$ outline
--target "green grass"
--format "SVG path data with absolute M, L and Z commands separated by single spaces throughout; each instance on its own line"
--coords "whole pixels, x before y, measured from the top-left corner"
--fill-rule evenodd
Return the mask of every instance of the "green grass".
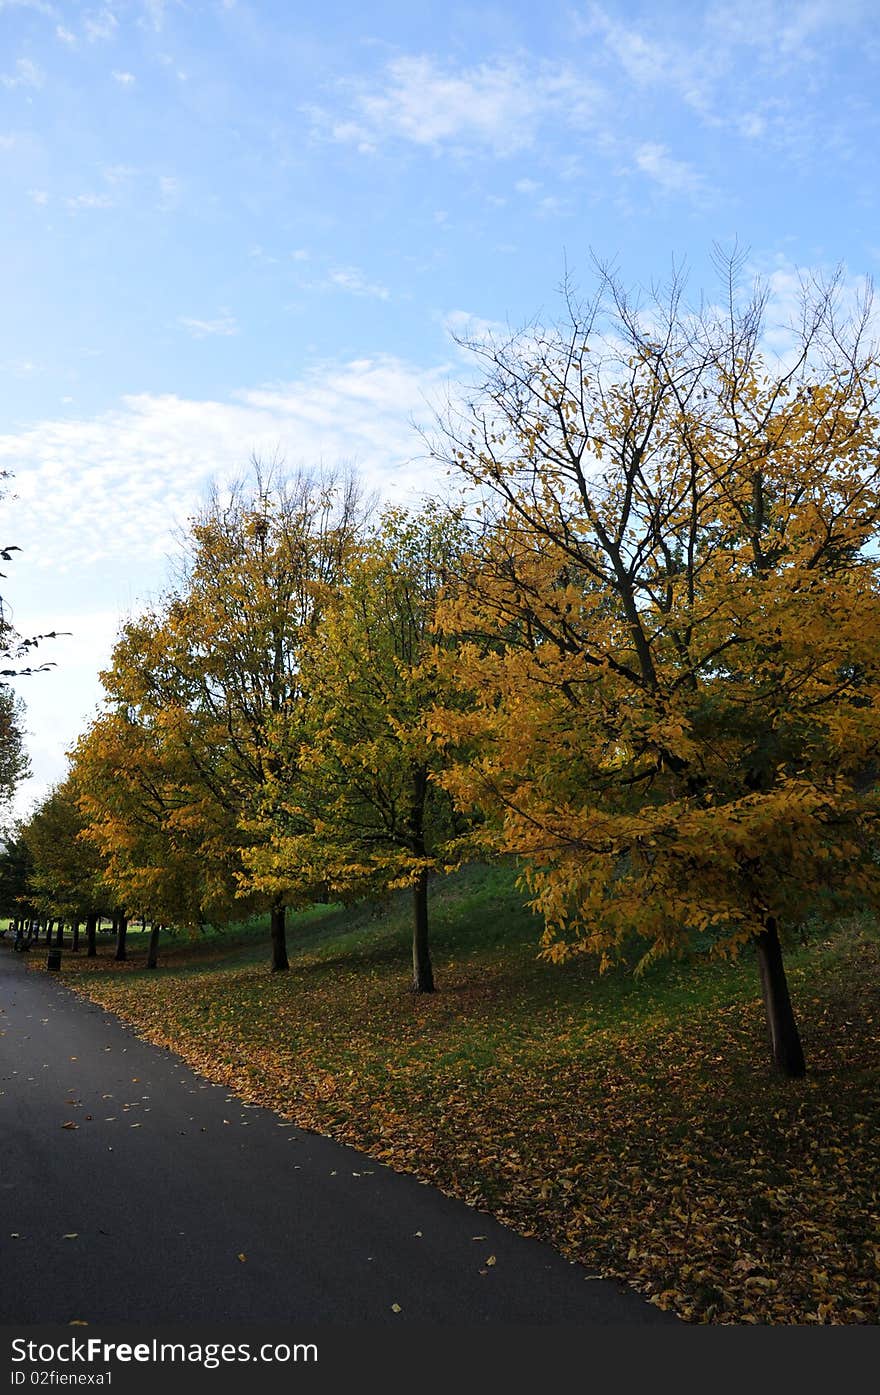
M 257 922 L 197 938 L 168 938 L 157 973 L 144 972 L 138 933 L 130 933 L 129 962 L 116 966 L 109 944 L 96 962 L 64 956 L 70 983 L 137 1024 L 143 1034 L 178 1051 L 208 1075 L 310 1127 L 345 1140 L 402 1169 L 415 1172 L 600 1271 L 626 1278 L 656 1301 L 697 1322 L 874 1322 L 878 1320 L 877 1069 L 880 1059 L 877 992 L 880 938 L 870 919 L 813 929 L 809 943 L 791 947 L 786 961 L 810 1070 L 805 1081 L 778 1081 L 769 1071 L 754 956 L 732 963 L 660 963 L 639 979 L 627 963 L 602 976 L 586 957 L 555 966 L 536 957 L 540 925 L 523 904 L 509 868 L 470 867 L 434 888 L 432 946 L 439 992 L 415 996 L 409 990 L 409 896 L 395 893 L 385 908 L 314 907 L 289 917 L 290 974 L 268 974 L 268 928 Z

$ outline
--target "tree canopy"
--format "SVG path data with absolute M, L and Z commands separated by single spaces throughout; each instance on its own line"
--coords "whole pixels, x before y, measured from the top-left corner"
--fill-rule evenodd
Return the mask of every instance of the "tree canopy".
M 465 586 L 441 610 L 442 629 L 465 640 L 455 659 L 475 704 L 471 713 L 438 714 L 438 729 L 469 753 L 446 781 L 458 798 L 488 812 L 485 841 L 522 858 L 534 905 L 545 917 L 544 951 L 554 959 L 582 950 L 608 958 L 635 934 L 645 943 L 645 959 L 700 947 L 729 954 L 752 942 L 758 949 L 777 1066 L 797 1074 L 804 1067 L 778 952 L 778 928 L 793 926 L 832 892 L 842 901 L 862 903 L 878 897 L 876 761 L 880 739 L 880 601 L 875 544 L 880 520 L 877 363 L 864 338 L 868 314 L 842 324 L 834 287 L 805 286 L 801 316 L 782 364 L 762 353 L 763 296 L 739 300 L 733 267 L 728 265 L 726 304 L 689 309 L 679 280 L 643 308 L 606 272 L 594 303 L 582 308 L 570 299 L 564 327 L 470 346 L 489 372 L 465 414 L 448 418 L 435 450 L 481 493 L 487 528 Z

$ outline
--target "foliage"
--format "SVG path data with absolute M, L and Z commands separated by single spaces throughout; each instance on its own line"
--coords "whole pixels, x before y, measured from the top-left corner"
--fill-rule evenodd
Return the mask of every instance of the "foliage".
M 23 716 L 23 706 L 7 684 L 0 684 L 0 807 L 10 800 L 20 781 L 30 773 L 30 763 L 24 747 Z
M 282 763 L 285 752 L 269 743 L 281 712 L 294 722 L 302 696 L 298 655 L 341 575 L 357 515 L 357 491 L 352 484 L 307 479 L 266 481 L 258 473 L 252 486 L 238 485 L 225 500 L 217 494 L 190 527 L 179 581 L 160 604 L 124 625 L 109 671 L 102 675 L 111 708 L 78 758 L 88 763 L 84 808 L 117 880 L 191 921 L 194 916 L 232 917 L 237 897 L 258 904 L 246 877 L 243 854 L 250 838 L 244 827 L 269 780 L 288 781 L 294 772 Z M 298 871 L 272 898 L 277 908 L 300 891 Z M 286 968 L 283 939 L 275 945 L 275 967 Z M 161 885 L 166 868 L 170 886 Z
M 876 551 L 880 506 L 876 361 L 862 343 L 865 319 L 848 327 L 837 322 L 834 289 L 805 288 L 803 316 L 786 364 L 769 364 L 760 353 L 763 304 L 760 294 L 741 306 L 731 266 L 724 308 L 689 312 L 678 281 L 644 313 L 606 273 L 598 300 L 558 330 L 472 346 L 490 373 L 463 421 L 451 417 L 436 449 L 482 492 L 488 523 L 468 580 L 441 610 L 442 631 L 465 639 L 454 664 L 474 703 L 472 712 L 437 713 L 437 732 L 463 749 L 463 760 L 447 782 L 458 798 L 487 812 L 486 844 L 522 856 L 534 906 L 545 916 L 544 952 L 555 960 L 581 950 L 609 959 L 634 931 L 646 942 L 646 958 L 680 952 L 698 936 L 720 955 L 800 922 L 831 886 L 843 902 L 865 904 L 880 897 L 875 773 L 880 742 L 880 604 Z
M 432 630 L 438 597 L 463 548 L 462 528 L 455 518 L 440 508 L 430 506 L 417 515 L 387 509 L 374 533 L 350 556 L 345 584 L 331 600 L 302 657 L 302 683 L 308 695 L 306 726 L 280 713 L 279 743 L 298 743 L 292 760 L 299 773 L 292 785 L 276 777 L 267 783 L 263 819 L 254 825 L 262 833 L 247 854 L 252 884 L 269 890 L 281 886 L 300 869 L 307 870 L 306 881 L 325 885 L 329 895 L 349 898 L 403 885 L 415 887 L 416 939 L 422 926 L 424 944 L 414 943 L 414 983 L 418 989 L 433 988 L 427 944 L 427 877 L 457 862 L 456 839 L 463 827 L 446 792 L 434 778 L 445 763 L 442 748 L 431 740 L 424 716 L 444 692 L 434 664 Z
M 233 956 L 219 946 L 206 962 L 199 946 L 177 945 L 156 980 L 99 959 L 96 972 L 69 980 L 101 1004 L 130 1018 L 147 1037 L 181 1053 L 208 1078 L 445 1189 L 523 1231 L 549 1241 L 589 1270 L 626 1278 L 656 1302 L 695 1322 L 803 1324 L 876 1322 L 879 1316 L 876 1237 L 878 942 L 876 928 L 866 922 L 792 953 L 790 974 L 801 999 L 805 1036 L 818 1069 L 796 1085 L 770 1080 L 760 1053 L 750 967 L 746 962 L 659 963 L 638 980 L 620 967 L 600 977 L 583 957 L 557 965 L 534 960 L 535 924 L 502 871 L 471 868 L 447 879 L 436 898 L 434 945 L 445 983 L 443 994 L 413 997 L 399 993 L 399 946 L 408 913 L 405 906 L 334 939 L 314 936 L 294 957 L 292 982 L 265 978 L 251 946 Z M 333 912 L 327 918 L 345 932 L 353 917 Z
M 32 898 L 31 874 L 33 866 L 30 850 L 23 834 L 23 824 L 18 822 L 4 832 L 0 849 L 0 908 L 5 914 L 17 918 L 33 918 L 38 914 Z
M 100 861 L 106 891 L 101 904 L 120 906 L 146 914 L 154 921 L 189 926 L 197 925 L 206 909 L 221 918 L 230 911 L 229 880 L 209 856 L 213 844 L 192 836 L 182 772 L 175 772 L 170 753 L 160 747 L 155 726 L 133 720 L 124 709 L 104 713 L 95 720 L 73 749 L 76 797 L 82 826 L 81 837 Z
M 115 901 L 103 879 L 104 868 L 97 850 L 82 837 L 85 825 L 77 801 L 77 792 L 69 775 L 63 782 L 52 788 L 24 826 L 21 835 L 30 855 L 29 885 L 31 898 L 42 915 L 63 920 L 78 920 L 93 911 L 113 905 Z

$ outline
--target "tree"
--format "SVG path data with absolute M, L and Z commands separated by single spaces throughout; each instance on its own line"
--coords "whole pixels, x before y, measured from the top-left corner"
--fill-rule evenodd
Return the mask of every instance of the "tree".
M 24 747 L 23 720 L 23 707 L 8 685 L 0 683 L 0 808 L 10 801 L 20 781 L 30 773 L 30 764 Z
M 228 842 L 228 827 L 222 837 L 207 838 L 204 817 L 194 826 L 193 808 L 199 796 L 190 786 L 191 769 L 172 739 L 164 741 L 162 722 L 139 721 L 124 707 L 101 714 L 77 743 L 72 754 L 80 814 L 83 821 L 83 838 L 100 853 L 106 883 L 111 890 L 106 904 L 123 905 L 150 917 L 153 927 L 148 957 L 155 968 L 159 924 L 198 927 L 207 917 L 220 924 L 240 909 L 227 858 L 218 863 L 214 851 Z M 123 680 L 126 666 L 118 647 L 115 657 L 116 680 Z
M 285 480 L 264 480 L 258 471 L 252 486 L 238 485 L 225 500 L 217 494 L 190 527 L 180 579 L 161 604 L 124 627 L 109 671 L 102 676 L 113 711 L 138 730 L 161 770 L 163 807 L 170 812 L 169 823 L 180 834 L 214 880 L 211 904 L 230 906 L 235 894 L 254 900 L 242 854 L 252 838 L 247 825 L 269 780 L 283 783 L 296 773 L 283 763 L 291 748 L 277 749 L 271 742 L 281 712 L 291 722 L 303 699 L 299 671 L 300 652 L 342 576 L 348 549 L 358 522 L 358 493 L 353 481 L 317 480 L 304 475 Z M 287 970 L 285 909 L 297 886 L 277 887 L 270 899 L 273 971 Z
M 286 713 L 281 716 L 282 739 L 296 746 L 293 763 L 300 773 L 292 785 L 268 782 L 259 836 L 247 854 L 254 885 L 269 889 L 299 875 L 308 884 L 325 882 L 331 893 L 344 897 L 409 885 L 413 891 L 413 989 L 418 992 L 434 991 L 428 924 L 428 886 L 431 873 L 445 871 L 459 860 L 455 842 L 463 827 L 447 792 L 433 778 L 444 765 L 444 752 L 432 739 L 424 718 L 445 690 L 433 660 L 433 625 L 438 596 L 463 547 L 462 527 L 449 512 L 430 506 L 417 515 L 386 509 L 376 530 L 350 558 L 345 584 L 329 603 L 301 662 L 308 722 L 285 729 Z
M 84 824 L 78 805 L 74 780 L 69 776 L 51 789 L 25 825 L 21 835 L 30 855 L 29 887 L 32 901 L 46 917 L 73 921 L 86 920 L 90 951 L 94 942 L 91 921 L 96 925 L 98 913 L 112 902 L 104 878 L 104 868 L 96 849 L 83 839 Z
M 469 714 L 438 713 L 438 729 L 464 753 L 448 787 L 488 812 L 485 840 L 522 858 L 534 907 L 545 915 L 544 953 L 555 960 L 581 950 L 608 960 L 635 934 L 647 944 L 642 962 L 694 949 L 731 955 L 750 943 L 757 951 L 774 1064 L 783 1074 L 800 1075 L 805 1066 L 782 963 L 780 933 L 834 896 L 840 905 L 878 898 L 876 765 L 880 740 L 880 591 L 875 547 L 880 519 L 877 361 L 865 341 L 869 306 L 847 324 L 840 319 L 838 287 L 806 284 L 784 364 L 761 353 L 766 293 L 740 298 L 735 257 L 724 264 L 725 296 L 721 308 L 688 309 L 680 276 L 644 308 L 600 267 L 597 297 L 583 308 L 570 295 L 565 326 L 471 346 L 488 372 L 483 388 L 459 417 L 449 413 L 435 451 L 478 489 L 489 521 L 466 584 L 440 615 L 443 629 L 467 639 L 455 662 L 475 707 Z
M 32 860 L 29 848 L 23 836 L 23 825 L 19 822 L 4 833 L 0 850 L 0 907 L 16 921 L 31 920 L 36 917 L 37 909 L 33 902 L 31 882 Z

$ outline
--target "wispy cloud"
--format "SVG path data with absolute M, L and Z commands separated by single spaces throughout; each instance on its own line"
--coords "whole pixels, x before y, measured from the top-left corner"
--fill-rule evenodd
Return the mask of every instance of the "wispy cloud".
M 601 77 L 615 72 L 640 89 L 671 93 L 697 113 L 709 127 L 725 127 L 748 139 L 772 137 L 779 144 L 806 149 L 812 139 L 805 120 L 805 96 L 828 49 L 851 38 L 872 12 L 866 0 L 719 0 L 694 12 L 669 7 L 646 11 L 642 23 L 618 18 L 611 8 L 593 2 L 572 17 L 577 36 L 592 41 Z M 824 113 L 816 118 L 819 124 L 828 119 Z
M 349 266 L 336 268 L 329 273 L 328 280 L 331 286 L 358 296 L 372 297 L 386 301 L 390 295 L 389 289 L 380 283 L 370 281 L 360 269 L 356 267 Z
M 291 467 L 355 462 L 370 487 L 412 495 L 428 487 L 424 464 L 411 464 L 422 448 L 410 425 L 413 418 L 430 419 L 430 401 L 439 402 L 449 369 L 445 363 L 429 370 L 389 356 L 318 363 L 297 380 L 240 390 L 225 400 L 193 400 L 174 395 L 125 396 L 117 410 L 82 419 L 66 417 L 41 421 L 25 431 L 0 436 L 0 466 L 15 470 L 15 498 L 4 501 L 5 526 L 22 548 L 29 565 L 45 569 L 98 567 L 115 556 L 141 559 L 131 573 L 134 587 L 155 582 L 155 568 L 167 552 L 172 527 L 190 515 L 209 479 L 239 473 L 254 452 L 268 457 L 280 452 Z
M 641 144 L 634 152 L 635 166 L 668 193 L 694 195 L 703 193 L 705 189 L 704 181 L 699 173 L 689 163 L 673 158 L 664 145 L 653 142 Z
M 86 14 L 83 21 L 83 29 L 85 36 L 90 43 L 109 40 L 115 37 L 120 23 L 111 9 L 105 7 L 98 11 L 93 11 Z
M 43 14 L 50 17 L 55 17 L 57 8 L 46 0 L 0 0 L 0 12 L 12 9 L 24 9 Z
M 165 0 L 142 0 L 143 15 L 140 22 L 146 27 L 150 28 L 156 32 L 161 32 L 164 26 L 166 5 Z
M 356 144 L 365 153 L 392 139 L 434 149 L 475 147 L 506 156 L 534 144 L 539 127 L 547 118 L 561 119 L 569 126 L 585 122 L 598 106 L 599 94 L 583 73 L 555 63 L 536 64 L 522 59 L 507 59 L 459 70 L 441 67 L 431 56 L 403 56 L 389 63 L 378 82 L 346 84 L 350 110 L 341 115 L 314 108 L 310 110 L 317 130 L 337 141 Z
M 120 70 L 114 70 L 112 76 L 115 82 L 122 86 L 128 86 L 133 85 L 136 81 L 135 75 L 128 71 Z
M 109 194 L 101 193 L 84 192 L 67 198 L 65 202 L 68 209 L 74 213 L 85 210 L 99 210 L 111 208 L 114 204 L 114 200 Z
M 28 58 L 19 58 L 16 62 L 13 72 L 0 75 L 0 83 L 8 89 L 21 88 L 37 89 L 43 87 L 45 80 L 45 75 L 43 71 L 38 65 Z
M 234 316 L 224 310 L 218 317 L 209 320 L 190 317 L 179 317 L 178 323 L 194 338 L 199 339 L 210 337 L 230 337 L 239 334 L 239 328 Z

